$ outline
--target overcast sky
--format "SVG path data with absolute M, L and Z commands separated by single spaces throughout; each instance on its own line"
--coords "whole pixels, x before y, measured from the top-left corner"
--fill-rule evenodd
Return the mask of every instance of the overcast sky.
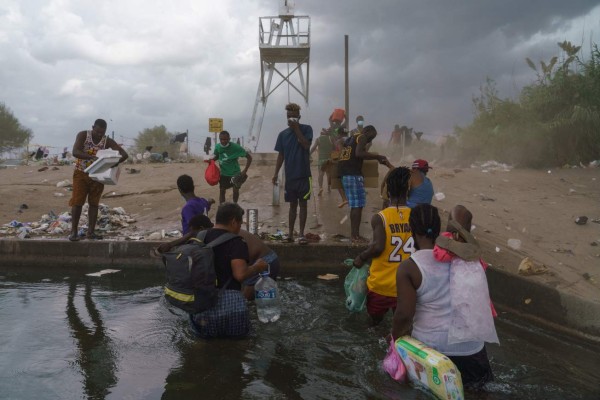
M 34 143 L 59 147 L 72 146 L 77 131 L 89 129 L 96 118 L 105 118 L 117 141 L 127 146 L 145 128 L 163 124 L 172 132 L 189 131 L 193 151 L 199 153 L 208 132 L 208 117 L 220 117 L 234 138 L 247 135 L 260 76 L 258 41 L 258 18 L 278 14 L 278 0 L 171 0 L 0 0 L 0 101 L 10 107 L 17 118 L 35 133 Z M 525 57 L 544 61 L 559 53 L 557 42 L 567 40 L 584 47 L 583 56 L 589 57 L 590 42 L 600 42 L 600 1 L 568 0 L 420 0 L 296 0 L 296 15 L 308 15 L 311 19 L 310 92 L 308 108 L 293 90 L 289 98 L 302 106 L 302 122 L 311 124 L 316 132 L 327 124 L 327 118 L 334 108 L 344 106 L 344 34 L 350 35 L 350 116 L 353 123 L 357 113 L 365 116 L 366 122 L 375 126 L 382 137 L 388 137 L 395 124 L 412 126 L 430 139 L 452 132 L 454 125 L 467 125 L 473 116 L 472 99 L 487 76 L 496 81 L 502 97 L 516 97 L 521 87 L 535 81 L 535 73 L 526 66 Z M 288 88 L 284 84 L 268 99 L 259 150 L 272 151 L 277 133 L 284 128 Z

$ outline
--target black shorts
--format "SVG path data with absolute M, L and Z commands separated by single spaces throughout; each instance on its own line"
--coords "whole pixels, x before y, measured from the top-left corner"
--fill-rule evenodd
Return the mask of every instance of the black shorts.
M 305 177 L 291 180 L 286 180 L 285 185 L 284 198 L 286 202 L 301 201 L 310 199 L 310 196 L 312 188 L 312 177 Z
M 232 181 L 232 177 L 230 176 L 226 176 L 222 175 L 220 176 L 219 185 L 220 189 L 228 189 L 233 187 Z
M 468 356 L 448 356 L 454 363 L 461 373 L 463 385 L 466 388 L 474 390 L 481 389 L 484 384 L 494 380 L 493 372 L 490 365 L 485 346 L 478 352 Z

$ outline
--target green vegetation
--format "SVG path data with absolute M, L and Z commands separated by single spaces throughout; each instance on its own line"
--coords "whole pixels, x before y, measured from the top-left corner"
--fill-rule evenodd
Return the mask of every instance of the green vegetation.
M 527 63 L 537 74 L 536 82 L 523 88 L 518 100 L 500 99 L 494 83 L 490 78 L 481 88 L 479 96 L 473 98 L 475 109 L 475 118 L 469 126 L 455 128 L 456 142 L 454 150 L 458 158 L 466 162 L 489 159 L 521 166 L 538 168 L 568 164 L 574 165 L 600 159 L 600 52 L 597 45 L 593 46 L 590 59 L 586 62 L 579 57 L 580 47 L 565 41 L 557 44 L 563 52 L 546 63 L 540 60 L 539 69 L 531 59 L 526 59 Z
M 8 151 L 25 145 L 33 136 L 33 134 L 31 130 L 21 125 L 18 119 L 14 116 L 12 112 L 4 103 L 0 103 L 0 152 Z
M 169 152 L 170 157 L 174 157 L 179 153 L 180 143 L 173 143 L 173 140 L 176 134 L 168 132 L 166 127 L 163 125 L 147 128 L 140 132 L 135 140 L 134 150 L 139 153 L 143 153 L 148 146 L 152 146 L 152 153 L 162 153 L 165 151 Z

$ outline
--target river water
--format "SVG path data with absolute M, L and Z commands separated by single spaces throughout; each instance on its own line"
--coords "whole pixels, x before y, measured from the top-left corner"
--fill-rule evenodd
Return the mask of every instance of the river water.
M 384 336 L 389 332 L 391 321 L 389 315 L 380 327 L 367 328 L 367 314 L 349 314 L 344 307 L 343 281 L 320 281 L 313 275 L 295 275 L 278 281 L 284 311 L 278 323 L 265 325 L 258 322 L 253 304 L 253 333 L 249 339 L 204 341 L 193 338 L 184 315 L 166 305 L 162 295 L 163 275 L 135 270 L 94 277 L 71 271 L 46 273 L 25 269 L 18 271 L 0 271 L 0 399 L 350 399 L 429 399 L 428 394 L 392 381 L 381 369 L 381 361 L 386 351 Z M 466 393 L 468 399 L 600 399 L 600 348 L 535 327 L 502 310 L 496 322 L 501 345 L 487 345 L 496 379 L 484 393 Z

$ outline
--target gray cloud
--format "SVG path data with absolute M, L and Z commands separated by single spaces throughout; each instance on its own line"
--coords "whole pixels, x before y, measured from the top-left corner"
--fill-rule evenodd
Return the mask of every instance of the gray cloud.
M 7 0 L 0 5 L 0 97 L 25 125 L 33 129 L 37 143 L 71 147 L 75 132 L 88 128 L 96 117 L 105 117 L 117 137 L 132 138 L 145 128 L 164 123 L 172 132 L 188 129 L 193 140 L 201 143 L 206 134 L 208 117 L 222 117 L 233 136 L 246 136 L 260 74 L 258 47 L 258 17 L 278 14 L 276 1 L 244 2 L 211 2 L 210 12 L 206 1 L 165 3 L 161 1 L 119 0 L 66 2 L 45 0 L 29 1 Z M 496 81 L 502 96 L 516 96 L 521 87 L 535 80 L 535 74 L 525 65 L 524 58 L 547 59 L 558 53 L 557 41 L 568 40 L 578 43 L 599 29 L 600 8 L 595 1 L 430 1 L 340 1 L 297 0 L 297 14 L 311 16 L 310 107 L 303 107 L 303 119 L 316 129 L 326 125 L 330 111 L 344 104 L 343 35 L 350 35 L 350 71 L 351 119 L 360 112 L 386 136 L 396 123 L 409 125 L 425 132 L 427 137 L 450 132 L 455 124 L 467 124 L 472 116 L 471 98 L 488 75 Z M 274 93 L 267 104 L 260 149 L 271 150 L 276 133 L 285 125 L 283 106 L 289 99 L 285 85 Z M 302 103 L 299 97 L 290 91 L 290 100 Z M 199 151 L 200 143 L 192 148 Z

